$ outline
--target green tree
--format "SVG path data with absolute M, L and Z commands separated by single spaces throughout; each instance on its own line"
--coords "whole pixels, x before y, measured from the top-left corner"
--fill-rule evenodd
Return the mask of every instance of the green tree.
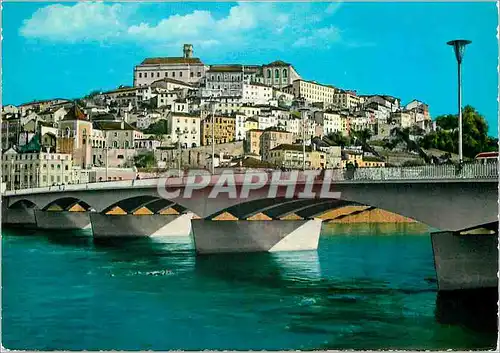
M 351 138 L 345 136 L 341 133 L 337 131 L 329 133 L 325 138 L 324 136 L 324 141 L 328 143 L 329 145 L 338 146 L 344 147 L 349 145 L 351 142 Z
M 134 165 L 139 168 L 152 168 L 156 167 L 157 163 L 156 164 L 156 159 L 153 152 L 148 152 L 138 155 L 137 154 L 134 158 Z
M 474 158 L 479 152 L 494 151 L 498 151 L 498 139 L 494 138 L 488 136 L 488 126 L 486 121 L 483 116 L 479 113 L 471 106 L 467 105 L 463 110 L 463 153 L 465 157 Z M 423 137 L 420 141 L 421 146 L 425 148 L 435 148 L 452 153 L 458 153 L 458 123 L 457 115 L 447 115 L 436 117 L 436 124 L 442 129 L 435 132 L 432 132 Z
M 152 124 L 146 129 L 143 132 L 147 134 L 152 134 L 156 136 L 159 135 L 163 135 L 168 133 L 168 124 L 166 120 L 162 119 Z
M 438 116 L 436 119 L 436 125 L 442 129 L 445 130 L 452 130 L 458 127 L 458 120 L 456 115 L 448 114 L 446 115 Z

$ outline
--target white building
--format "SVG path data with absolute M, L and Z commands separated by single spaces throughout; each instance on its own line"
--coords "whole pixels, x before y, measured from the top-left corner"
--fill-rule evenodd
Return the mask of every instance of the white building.
M 67 184 L 76 182 L 78 178 L 72 164 L 72 158 L 70 154 L 35 152 L 37 153 L 19 153 L 11 148 L 2 154 L 2 181 L 6 183 L 7 190 L 50 186 Z
M 180 140 L 182 148 L 186 148 L 196 147 L 200 146 L 200 124 L 201 120 L 199 116 L 186 113 L 172 113 L 167 117 L 167 121 L 170 138 L 171 143 L 175 143 Z
M 271 127 L 277 127 L 278 123 L 278 119 L 276 116 L 272 115 L 259 115 L 254 118 L 258 119 L 258 127 L 260 130 L 264 130 Z
M 342 108 L 343 109 L 349 109 L 349 110 L 357 108 L 360 104 L 361 99 L 358 95 L 357 97 L 356 91 L 340 90 L 334 94 L 334 104 L 338 107 Z
M 302 79 L 291 64 L 278 60 L 265 65 L 263 65 L 262 73 L 263 77 L 263 83 L 280 89 L 291 84 L 296 80 Z
M 246 124 L 245 124 L 247 117 L 242 113 L 236 113 L 235 116 L 235 140 L 238 141 L 245 139 L 247 129 L 246 128 Z
M 261 104 L 265 104 L 273 98 L 273 91 L 272 87 L 267 85 L 253 82 L 255 83 L 244 83 L 242 87 L 242 103 Z
M 183 57 L 168 57 L 148 58 L 134 68 L 134 87 L 139 87 L 146 86 L 161 78 L 169 78 L 189 83 L 198 83 L 205 75 L 207 68 L 199 58 L 193 58 L 193 47 L 189 44 L 184 44 L 183 51 Z
M 203 96 L 242 96 L 244 77 L 243 65 L 212 65 L 206 75 L 206 88 L 203 92 Z
M 346 128 L 345 117 L 343 120 L 339 113 L 334 111 L 320 111 L 314 113 L 314 118 L 317 123 L 323 126 L 323 131 L 325 135 L 336 132 L 340 132 L 345 135 L 347 134 Z M 343 122 L 344 119 L 344 124 Z
M 335 95 L 337 91 L 335 87 L 328 85 L 320 84 L 314 81 L 307 81 L 300 79 L 301 80 L 296 80 L 289 86 L 284 87 L 283 91 L 290 94 L 293 94 L 295 98 L 303 98 L 307 101 L 313 103 L 321 102 L 328 106 L 332 106 L 335 102 Z

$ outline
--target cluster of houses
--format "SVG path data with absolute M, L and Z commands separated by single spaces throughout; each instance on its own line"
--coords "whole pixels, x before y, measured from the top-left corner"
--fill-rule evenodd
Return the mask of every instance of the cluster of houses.
M 373 139 L 382 139 L 389 136 L 394 127 L 417 127 L 424 131 L 433 130 L 433 125 L 427 104 L 415 100 L 403 106 L 397 97 L 382 95 L 359 95 L 354 91 L 303 79 L 291 64 L 281 61 L 276 61 L 263 65 L 208 65 L 193 56 L 193 46 L 185 43 L 182 57 L 147 58 L 133 69 L 133 87 L 120 87 L 112 91 L 94 92 L 78 100 L 55 99 L 31 102 L 19 106 L 7 105 L 2 108 L 1 140 L 3 181 L 9 189 L 98 181 L 127 179 L 136 177 L 135 163 L 137 155 L 153 152 L 157 167 L 176 167 L 175 152 L 179 150 L 199 151 L 203 146 L 240 143 L 244 146 L 242 153 L 227 160 L 220 152 L 213 161 L 205 156 L 189 158 L 184 164 L 193 167 L 203 167 L 229 165 L 249 165 L 285 168 L 321 168 L 340 168 L 351 162 L 360 167 L 384 167 L 383 161 L 361 150 L 347 149 L 322 143 L 321 138 L 334 133 L 349 137 L 354 131 L 369 130 Z

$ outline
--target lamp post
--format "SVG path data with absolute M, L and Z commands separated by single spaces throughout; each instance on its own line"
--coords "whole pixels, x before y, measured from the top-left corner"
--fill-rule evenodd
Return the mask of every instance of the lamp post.
M 463 160 L 462 131 L 462 103 L 461 80 L 461 65 L 463 58 L 465 46 L 472 42 L 469 40 L 453 40 L 446 43 L 451 46 L 453 46 L 458 66 L 458 101 L 459 119 L 458 123 L 459 127 L 459 150 L 458 148 L 459 156 L 459 162 L 461 165 Z
M 305 172 L 306 166 L 306 162 L 305 143 L 305 119 L 306 113 L 308 110 L 305 100 L 302 100 L 302 105 L 299 109 L 299 110 L 301 114 L 302 122 L 302 150 L 303 154 L 302 158 L 303 160 L 303 164 L 302 168 Z
M 214 160 L 215 156 L 215 110 L 216 100 L 211 96 L 209 100 L 208 101 L 210 105 L 212 114 L 211 125 L 212 154 L 211 159 L 212 157 L 211 174 L 214 175 L 215 173 L 215 164 Z

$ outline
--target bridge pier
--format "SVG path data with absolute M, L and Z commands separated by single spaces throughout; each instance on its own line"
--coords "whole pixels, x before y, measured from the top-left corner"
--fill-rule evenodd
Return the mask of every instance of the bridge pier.
M 96 213 L 90 213 L 90 220 L 94 239 L 103 238 L 120 238 L 143 237 L 161 237 L 165 236 L 178 237 L 189 237 L 191 232 L 191 220 L 193 214 L 189 213 L 178 215 L 164 215 L 160 214 L 146 215 L 134 215 L 130 214 L 124 215 L 108 215 Z
M 50 211 L 36 210 L 35 213 L 37 228 L 45 230 L 77 230 L 90 229 L 91 226 L 90 221 L 90 212 L 80 212 L 58 211 Z
M 35 208 L 30 207 L 26 207 L 12 208 L 2 207 L 2 218 L 1 222 L 3 226 L 19 227 L 24 228 L 36 228 Z
M 286 251 L 317 250 L 322 223 L 321 219 L 303 220 L 232 220 L 224 221 L 197 219 L 192 221 L 193 236 L 197 254 L 233 253 L 246 252 L 269 252 Z
M 473 231 L 457 232 L 447 231 L 431 233 L 431 237 L 434 256 L 434 260 L 439 291 L 455 291 L 492 288 L 498 288 L 498 282 L 497 274 L 498 270 L 498 233 L 481 229 L 480 231 Z

